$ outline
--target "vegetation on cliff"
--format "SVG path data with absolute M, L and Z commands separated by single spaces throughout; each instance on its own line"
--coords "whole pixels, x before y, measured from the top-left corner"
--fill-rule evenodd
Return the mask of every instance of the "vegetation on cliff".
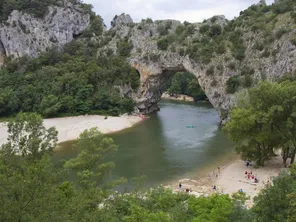
M 39 113 L 46 117 L 66 115 L 93 114 L 118 115 L 122 113 L 131 112 L 134 110 L 134 103 L 129 95 L 139 86 L 139 76 L 136 70 L 130 67 L 125 58 L 128 49 L 122 46 L 121 55 L 116 56 L 111 54 L 97 57 L 98 42 L 91 39 L 95 35 L 100 36 L 103 32 L 103 24 L 101 19 L 98 15 L 93 21 L 87 30 L 77 39 L 65 45 L 62 50 L 52 49 L 40 54 L 39 58 L 31 58 L 25 57 L 15 60 L 7 58 L 4 66 L 0 71 L 0 116 L 9 116 L 17 113 L 21 111 L 28 112 L 34 111 Z M 127 92 L 121 91 L 121 87 L 127 88 Z
M 17 10 L 26 13 L 30 14 L 36 17 L 43 17 L 46 13 L 48 9 L 48 6 L 63 6 L 63 1 L 57 0 L 41 0 L 43 1 L 37 0 L 0 0 L 0 21 L 5 21 L 13 10 Z M 81 0 L 68 0 L 64 2 L 66 3 L 67 2 L 71 3 L 75 5 L 78 5 L 88 13 L 92 15 L 95 15 L 92 11 L 92 6 L 88 4 L 84 4 Z
M 109 176 L 114 164 L 110 162 L 104 162 L 104 158 L 117 150 L 117 146 L 112 139 L 103 135 L 95 129 L 86 130 L 80 136 L 75 146 L 80 151 L 77 156 L 69 160 L 55 163 L 51 156 L 57 140 L 57 132 L 54 128 L 44 129 L 41 115 L 21 113 L 15 119 L 10 121 L 8 125 L 9 131 L 9 141 L 0 148 L 0 221 L 7 221 L 122 221 L 185 221 L 262 222 L 266 221 L 287 222 L 295 221 L 296 171 L 296 166 L 292 165 L 290 173 L 283 173 L 273 181 L 273 186 L 265 188 L 256 199 L 254 207 L 246 210 L 243 205 L 247 198 L 245 193 L 239 192 L 232 196 L 217 194 L 206 197 L 195 197 L 182 192 L 174 193 L 170 190 L 161 187 L 151 190 L 142 190 L 143 176 L 134 180 L 136 190 L 125 194 L 116 194 L 112 189 L 117 185 L 126 181 L 123 177 L 117 181 L 110 181 Z

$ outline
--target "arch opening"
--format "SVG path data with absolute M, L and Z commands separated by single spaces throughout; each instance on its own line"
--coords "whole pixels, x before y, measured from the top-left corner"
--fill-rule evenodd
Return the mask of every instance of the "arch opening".
M 188 101 L 192 101 L 196 102 L 201 101 L 208 101 L 208 99 L 205 93 L 199 84 L 197 79 L 192 73 L 188 72 L 177 72 L 170 76 L 166 83 L 163 85 L 162 90 L 163 91 L 162 98 L 167 99 L 179 100 Z

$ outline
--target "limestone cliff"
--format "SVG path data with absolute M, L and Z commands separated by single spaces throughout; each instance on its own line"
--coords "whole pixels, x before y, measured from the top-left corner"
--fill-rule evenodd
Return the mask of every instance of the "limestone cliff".
M 21 57 L 26 55 L 30 57 L 37 57 L 39 53 L 53 47 L 60 47 L 69 42 L 87 28 L 90 23 L 90 15 L 83 10 L 78 5 L 74 5 L 69 2 L 64 7 L 50 6 L 46 15 L 42 18 L 35 18 L 34 16 L 15 10 L 12 12 L 7 21 L 2 22 L 0 26 L 0 63 L 3 63 L 3 57 L 8 56 L 15 58 Z
M 296 23 L 289 11 L 275 15 L 272 11 L 274 6 L 266 6 L 265 1 L 260 1 L 258 5 L 254 5 L 235 20 L 231 21 L 226 20 L 224 16 L 216 16 L 202 23 L 184 24 L 174 20 L 154 21 L 147 19 L 137 24 L 132 21 L 129 15 L 124 14 L 117 16 L 113 22 L 113 27 L 105 35 L 112 32 L 114 37 L 103 48 L 99 49 L 99 53 L 109 52 L 118 53 L 118 42 L 123 41 L 129 42 L 133 46 L 128 59 L 129 63 L 140 72 L 141 85 L 137 93 L 133 95 L 138 108 L 142 112 L 151 112 L 158 109 L 157 103 L 161 100 L 162 86 L 171 74 L 178 71 L 187 71 L 193 73 L 212 104 L 218 111 L 222 120 L 227 118 L 229 109 L 236 103 L 236 95 L 245 88 L 253 86 L 260 80 L 276 81 L 288 73 L 293 73 L 296 69 L 296 46 L 292 43 L 291 39 L 296 36 Z M 249 13 L 256 9 L 262 18 L 260 22 L 254 20 L 251 25 Z M 235 92 L 230 92 L 231 80 L 241 82 L 235 87 Z M 215 47 L 214 51 L 209 47 Z

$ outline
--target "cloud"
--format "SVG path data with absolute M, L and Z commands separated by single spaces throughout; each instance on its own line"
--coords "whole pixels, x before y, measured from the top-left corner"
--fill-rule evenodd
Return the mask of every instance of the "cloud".
M 182 21 L 196 22 L 200 22 L 215 15 L 225 15 L 229 20 L 239 15 L 239 12 L 245 9 L 250 5 L 258 3 L 259 0 L 219 0 L 221 1 L 213 0 L 182 0 L 184 1 L 176 0 L 98 0 L 84 0 L 85 3 L 91 4 L 94 6 L 94 10 L 98 15 L 102 16 L 107 26 L 110 26 L 110 22 L 114 16 L 123 13 L 130 14 L 134 21 L 137 22 L 144 18 L 152 18 L 153 20 L 162 19 L 174 19 Z M 274 0 L 267 0 L 267 4 L 271 4 Z

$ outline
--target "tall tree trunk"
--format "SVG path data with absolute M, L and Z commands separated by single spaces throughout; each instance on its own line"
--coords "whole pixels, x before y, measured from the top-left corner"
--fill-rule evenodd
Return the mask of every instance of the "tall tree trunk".
M 296 148 L 294 148 L 294 149 L 291 153 L 291 159 L 290 164 L 293 164 L 295 159 L 296 152 Z
M 283 164 L 286 169 L 287 165 L 286 162 L 289 156 L 290 151 L 290 147 L 289 146 L 287 147 L 282 149 L 282 154 Z

